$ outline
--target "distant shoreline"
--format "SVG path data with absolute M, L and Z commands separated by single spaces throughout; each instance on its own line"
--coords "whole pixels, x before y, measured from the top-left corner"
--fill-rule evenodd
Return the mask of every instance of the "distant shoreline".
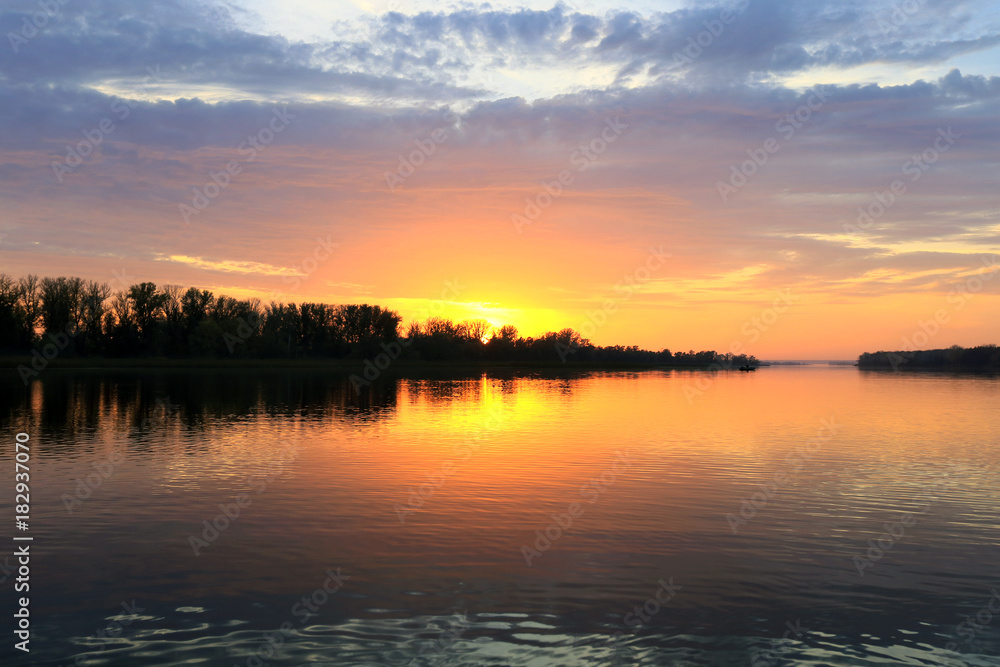
M 56 358 L 48 361 L 46 369 L 67 369 L 90 370 L 115 369 L 169 369 L 176 368 L 296 370 L 321 369 L 362 372 L 371 360 L 318 358 L 314 359 L 208 358 L 131 357 L 119 358 L 85 357 Z M 719 368 L 717 362 L 701 364 L 666 364 L 635 362 L 513 361 L 462 361 L 452 360 L 432 361 L 396 360 L 380 372 L 449 369 L 465 370 L 520 369 L 614 370 L 704 370 L 709 368 L 738 371 L 738 364 L 729 369 Z M 0 356 L 0 367 L 15 373 L 20 365 L 31 368 L 32 356 Z
M 944 349 L 865 352 L 859 356 L 858 367 L 863 370 L 933 370 L 967 372 L 986 372 L 991 373 L 1000 372 L 1000 349 L 995 345 L 984 345 L 967 348 L 956 346 Z

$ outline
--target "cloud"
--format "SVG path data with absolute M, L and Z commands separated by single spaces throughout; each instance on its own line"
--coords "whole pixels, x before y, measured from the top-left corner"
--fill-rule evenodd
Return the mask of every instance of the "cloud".
M 266 263 L 231 260 L 213 260 L 200 257 L 193 257 L 181 255 L 170 255 L 155 258 L 157 261 L 170 262 L 192 266 L 199 269 L 218 272 L 246 274 L 258 274 L 268 276 L 302 276 L 306 275 L 300 270 L 274 266 Z
M 892 22 L 893 3 L 823 2 L 794 5 L 766 0 L 647 13 L 625 10 L 586 13 L 558 4 L 545 11 L 480 7 L 363 17 L 334 24 L 322 40 L 298 41 L 241 27 L 237 10 L 183 0 L 144 2 L 73 0 L 17 52 L 0 43 L 0 224 L 5 262 L 36 272 L 103 266 L 108 257 L 127 258 L 150 276 L 178 273 L 170 282 L 223 272 L 262 290 L 282 277 L 299 276 L 312 299 L 328 288 L 371 297 L 407 294 L 414 274 L 496 271 L 468 301 L 496 302 L 495 293 L 549 294 L 533 305 L 548 312 L 616 281 L 648 244 L 669 244 L 673 274 L 635 301 L 669 298 L 686 290 L 713 294 L 729 283 L 750 294 L 794 283 L 830 295 L 939 291 L 998 247 L 996 154 L 1000 153 L 1000 76 L 951 66 L 954 59 L 998 48 L 998 22 L 986 3 L 921 2 L 919 11 Z M 842 230 L 904 171 L 948 126 L 961 136 L 866 233 L 849 237 Z M 821 68 L 836 68 L 847 81 L 821 87 L 827 100 L 787 137 L 777 127 L 812 99 L 800 84 Z M 241 160 L 242 172 L 185 228 L 177 209 L 231 161 Z M 510 221 L 565 169 L 574 179 L 522 236 Z M 771 137 L 781 145 L 726 202 L 718 188 Z M 287 109 L 295 119 L 249 162 L 238 147 L 265 127 L 276 109 Z M 342 243 L 343 252 L 308 277 L 296 270 L 321 235 Z M 854 67 L 902 63 L 912 75 L 900 84 L 850 79 Z M 0 13 L 0 34 L 18 30 L 37 4 L 14 1 Z M 581 170 L 580 152 L 598 145 L 607 122 L 616 118 L 629 127 Z M 434 147 L 394 191 L 385 182 L 423 146 Z M 88 153 L 68 174 L 55 169 L 74 151 Z M 115 129 L 91 140 L 106 118 Z

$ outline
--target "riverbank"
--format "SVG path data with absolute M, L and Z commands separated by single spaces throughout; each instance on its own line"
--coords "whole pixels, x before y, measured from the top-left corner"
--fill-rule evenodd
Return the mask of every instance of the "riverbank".
M 970 348 L 954 347 L 943 349 L 886 351 L 880 351 L 872 353 L 864 353 L 859 356 L 858 367 L 863 370 L 932 370 L 994 373 L 1000 371 L 1000 349 L 995 345 L 984 345 Z
M 152 357 L 146 358 L 56 357 L 40 368 L 38 359 L 30 356 L 0 356 L 0 368 L 16 373 L 21 366 L 39 372 L 46 369 L 70 369 L 91 370 L 114 369 L 237 369 L 304 370 L 322 369 L 347 372 L 361 372 L 372 365 L 372 361 L 365 359 L 263 359 L 185 358 Z M 692 370 L 719 369 L 719 364 L 715 362 L 704 364 L 663 364 L 555 361 L 421 361 L 400 359 L 394 361 L 382 371 L 463 370 L 570 369 L 575 370 Z M 731 370 L 737 371 L 736 365 Z

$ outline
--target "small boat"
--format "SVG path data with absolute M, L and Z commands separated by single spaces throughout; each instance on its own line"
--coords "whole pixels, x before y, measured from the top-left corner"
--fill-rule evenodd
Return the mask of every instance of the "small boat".
M 745 366 L 747 365 L 739 367 L 740 372 L 741 371 L 748 372 L 757 370 L 756 369 L 756 367 L 752 366 Z

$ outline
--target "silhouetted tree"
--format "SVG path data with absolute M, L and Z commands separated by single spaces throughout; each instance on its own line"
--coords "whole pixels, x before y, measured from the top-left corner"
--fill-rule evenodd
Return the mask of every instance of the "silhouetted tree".
M 130 287 L 127 294 L 134 323 L 140 339 L 151 340 L 157 321 L 162 314 L 162 310 L 164 303 L 164 295 L 158 291 L 156 285 L 151 282 L 144 282 Z
M 46 333 L 62 332 L 75 336 L 80 328 L 82 316 L 82 304 L 83 282 L 80 278 L 43 278 L 40 283 L 41 301 L 41 317 L 43 328 Z
M 138 329 L 135 319 L 131 300 L 127 290 L 121 290 L 113 294 L 110 301 L 110 311 L 107 318 L 108 344 L 108 352 L 115 356 L 130 355 L 138 352 Z
M 7 274 L 0 274 L 0 350 L 7 352 L 21 352 L 27 347 L 24 338 L 24 326 L 20 319 L 19 305 L 20 297 L 20 285 Z
M 263 308 L 257 299 L 242 300 L 191 287 L 185 291 L 172 284 L 159 289 L 151 281 L 135 284 L 113 294 L 107 284 L 66 277 L 40 279 L 32 274 L 17 280 L 0 273 L 0 351 L 24 353 L 40 342 L 39 331 L 74 336 L 74 349 L 78 354 L 198 356 L 339 357 L 369 358 L 383 351 L 383 344 L 399 340 L 401 319 L 397 312 L 371 304 L 330 305 L 322 303 L 288 304 L 272 303 Z M 650 351 L 634 346 L 595 346 L 570 327 L 535 338 L 522 338 L 512 324 L 494 330 L 486 320 L 472 319 L 456 323 L 447 318 L 433 317 L 409 324 L 406 343 L 396 348 L 405 360 L 483 360 L 558 363 L 666 364 L 724 368 L 757 362 L 754 356 L 695 352 Z M 965 349 L 921 352 L 920 363 L 1000 364 L 997 348 Z
M 507 324 L 502 326 L 494 332 L 493 338 L 509 343 L 513 343 L 518 337 L 518 329 L 513 325 Z
M 181 300 L 181 304 L 182 314 L 186 329 L 190 332 L 198 323 L 207 318 L 214 304 L 214 296 L 209 290 L 199 290 L 192 287 L 185 292 Z
M 18 297 L 15 311 L 19 325 L 22 344 L 29 346 L 33 344 L 37 336 L 37 330 L 41 316 L 42 296 L 38 277 L 34 275 L 28 275 L 20 279 L 18 283 Z
M 107 312 L 106 303 L 110 296 L 111 290 L 107 284 L 91 281 L 81 282 L 78 301 L 78 325 L 74 348 L 81 354 L 91 354 L 103 352 L 106 346 L 105 321 Z
M 899 370 L 912 369 L 943 369 L 967 371 L 1000 371 L 1000 348 L 992 344 L 966 348 L 956 346 L 946 349 L 891 351 L 882 351 L 860 354 L 857 365 L 863 369 Z
M 161 290 L 160 297 L 163 316 L 163 326 L 161 332 L 161 339 L 157 345 L 157 352 L 171 355 L 184 353 L 186 349 L 186 334 L 183 310 L 181 287 L 176 285 L 166 285 Z
M 461 322 L 458 326 L 459 335 L 463 335 L 472 341 L 484 342 L 492 326 L 486 320 L 480 319 L 472 319 Z

